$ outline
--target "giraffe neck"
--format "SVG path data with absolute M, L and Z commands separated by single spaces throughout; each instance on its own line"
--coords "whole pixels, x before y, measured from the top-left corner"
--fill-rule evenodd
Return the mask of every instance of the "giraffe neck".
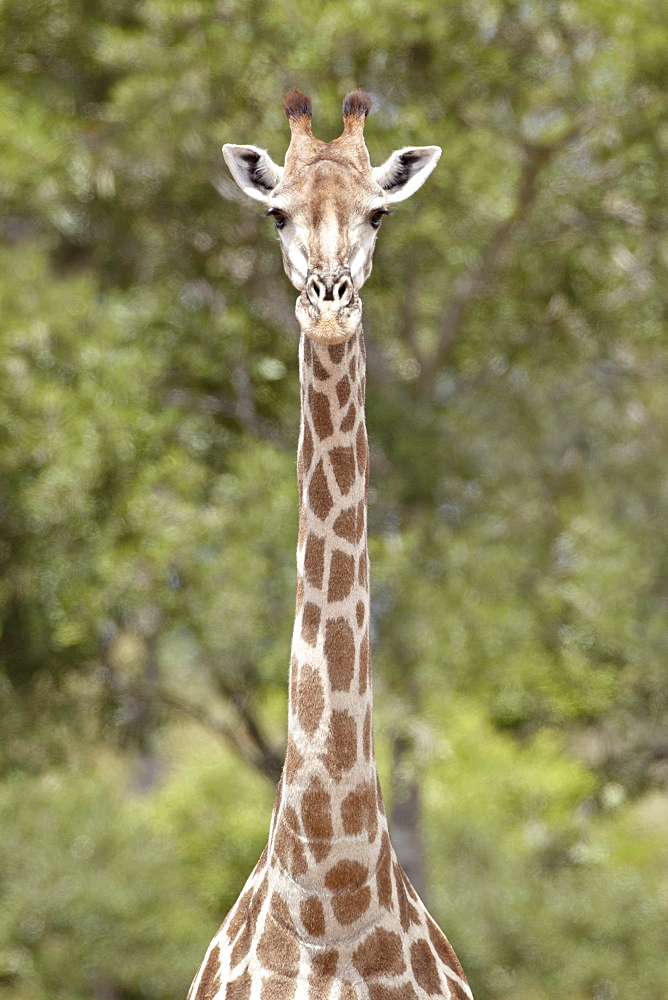
M 285 764 L 273 812 L 268 845 L 211 945 L 189 994 L 190 1000 L 401 1000 L 430 997 L 472 1000 L 464 974 L 448 942 L 425 909 L 398 862 L 390 842 L 373 755 L 368 627 L 369 614 L 366 515 L 368 456 L 364 417 L 364 349 L 361 327 L 346 345 L 325 348 L 303 339 L 300 356 L 302 412 L 298 462 L 300 505 L 297 605 L 290 672 L 289 730 Z
M 373 751 L 371 675 L 369 645 L 369 583 L 366 516 L 368 477 L 368 449 L 364 414 L 365 356 L 362 326 L 347 343 L 328 347 L 300 338 L 301 420 L 298 459 L 300 517 L 297 557 L 297 596 L 291 660 L 288 741 L 285 766 L 272 821 L 269 842 L 269 863 L 305 889 L 332 888 L 342 879 L 360 885 L 375 866 L 386 825 Z

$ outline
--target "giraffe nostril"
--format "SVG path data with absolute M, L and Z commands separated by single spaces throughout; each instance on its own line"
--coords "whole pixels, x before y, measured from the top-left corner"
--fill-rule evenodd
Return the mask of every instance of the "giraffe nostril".
M 340 302 L 350 297 L 351 287 L 351 282 L 346 278 L 341 279 L 336 287 L 336 295 Z
M 344 275 L 335 280 L 312 276 L 307 281 L 306 294 L 309 300 L 314 306 L 319 307 L 325 302 L 336 303 L 337 307 L 347 305 L 353 297 L 353 286 L 349 275 Z
M 308 298 L 313 305 L 319 306 L 321 300 L 326 289 L 313 277 L 311 277 L 308 282 L 306 288 L 306 293 Z
M 351 279 L 346 274 L 336 282 L 333 289 L 333 297 L 338 303 L 341 306 L 347 305 L 351 300 L 353 296 L 353 287 Z

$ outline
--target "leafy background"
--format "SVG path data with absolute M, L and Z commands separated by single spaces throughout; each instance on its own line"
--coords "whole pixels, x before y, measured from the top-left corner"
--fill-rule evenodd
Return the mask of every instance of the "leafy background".
M 384 223 L 364 300 L 369 357 L 368 421 L 372 446 L 373 636 L 379 758 L 397 845 L 457 950 L 480 1000 L 665 1000 L 668 977 L 668 542 L 667 533 L 668 15 L 659 0 L 475 0 L 306 3 L 302 0 L 5 0 L 0 5 L 0 630 L 0 996 L 9 1000 L 169 1000 L 183 997 L 209 940 L 263 846 L 284 744 L 287 661 L 293 609 L 298 399 L 294 294 L 282 271 L 270 223 L 237 193 L 220 160 L 222 141 L 260 143 L 280 162 L 288 139 L 280 96 L 295 84 L 312 95 L 318 136 L 338 135 L 342 95 L 361 84 L 375 100 L 366 138 L 375 164 L 404 144 L 439 143 L 444 156 L 425 188 Z

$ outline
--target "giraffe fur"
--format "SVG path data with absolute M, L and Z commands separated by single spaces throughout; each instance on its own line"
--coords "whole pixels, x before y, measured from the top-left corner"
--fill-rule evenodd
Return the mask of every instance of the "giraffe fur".
M 323 144 L 311 134 L 311 101 L 294 90 L 284 100 L 293 136 L 283 169 L 265 160 L 255 147 L 225 146 L 227 164 L 243 190 L 255 184 L 251 197 L 264 201 L 277 220 L 286 272 L 299 292 L 296 311 L 301 330 L 299 353 L 301 413 L 297 468 L 299 499 L 296 606 L 289 675 L 288 736 L 285 763 L 271 819 L 268 844 L 237 901 L 213 939 L 189 993 L 189 1000 L 428 1000 L 473 1000 L 466 977 L 447 939 L 431 917 L 400 866 L 392 846 L 375 762 L 369 622 L 369 563 L 367 541 L 369 454 L 365 418 L 365 348 L 358 291 L 368 276 L 380 217 L 392 200 L 401 200 L 403 187 L 415 190 L 437 163 L 438 146 L 397 151 L 382 168 L 372 169 L 362 135 L 371 100 L 358 90 L 344 100 L 344 132 L 338 140 Z M 276 184 L 268 193 L 267 178 Z

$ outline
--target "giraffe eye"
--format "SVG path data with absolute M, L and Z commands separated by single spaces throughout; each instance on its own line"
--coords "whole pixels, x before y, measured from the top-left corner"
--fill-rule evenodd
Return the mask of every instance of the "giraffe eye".
M 374 212 L 369 219 L 370 226 L 375 229 L 379 229 L 383 216 L 393 214 L 384 208 L 382 208 Z
M 265 216 L 273 216 L 277 230 L 281 230 L 285 225 L 286 221 L 287 221 L 285 216 L 280 210 L 273 208 L 265 212 Z

